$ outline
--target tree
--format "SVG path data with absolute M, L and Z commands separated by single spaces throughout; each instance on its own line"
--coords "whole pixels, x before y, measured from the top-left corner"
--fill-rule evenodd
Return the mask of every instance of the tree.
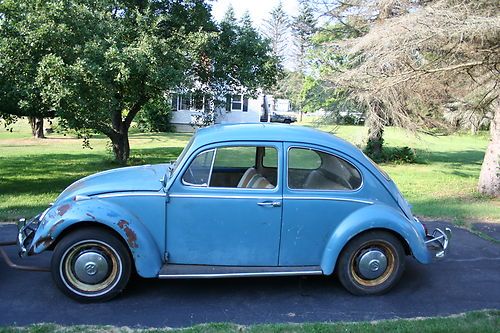
M 269 18 L 264 21 L 263 32 L 264 36 L 268 38 L 271 42 L 271 47 L 273 56 L 280 58 L 282 62 L 286 56 L 285 52 L 288 46 L 289 25 L 290 25 L 288 16 L 284 10 L 282 1 L 280 0 L 276 7 L 273 8 L 270 14 L 270 18 Z
M 53 12 L 51 8 L 44 6 L 38 1 L 0 1 L 0 117 L 10 123 L 15 122 L 19 117 L 28 116 L 34 138 L 43 138 L 43 118 L 55 116 L 49 104 L 44 102 L 39 92 L 39 88 L 34 80 L 37 76 L 38 64 L 45 54 L 56 51 L 61 51 L 63 46 L 59 43 L 61 36 L 66 32 L 61 24 L 52 24 L 50 18 Z
M 301 122 L 304 109 L 311 105 L 309 98 L 309 93 L 305 91 L 309 89 L 310 85 L 306 87 L 307 83 L 306 79 L 312 80 L 308 72 L 307 63 L 307 54 L 312 45 L 311 40 L 316 31 L 316 21 L 311 8 L 306 1 L 300 1 L 299 13 L 298 16 L 293 18 L 291 24 L 293 43 L 295 47 L 294 54 L 295 62 L 297 67 L 295 71 L 289 71 L 278 83 L 278 87 L 274 92 L 276 96 L 282 96 L 288 99 L 292 102 L 292 106 L 300 111 L 300 120 Z M 307 107 L 304 103 L 308 103 Z
M 439 124 L 443 109 L 452 103 L 460 102 L 471 110 L 491 115 L 491 141 L 486 153 L 480 177 L 479 192 L 499 196 L 500 192 L 498 111 L 499 83 L 498 66 L 500 62 L 497 43 L 500 39 L 500 19 L 496 4 L 485 0 L 475 1 L 437 0 L 421 2 L 405 2 L 412 6 L 412 10 L 401 8 L 401 1 L 387 1 L 391 6 L 385 7 L 388 16 L 367 26 L 368 31 L 355 38 L 338 43 L 334 47 L 345 53 L 349 60 L 348 68 L 331 76 L 330 81 L 349 90 L 353 99 L 366 105 L 369 111 L 368 119 L 375 129 L 383 130 L 383 126 L 389 122 L 412 130 L 425 129 Z
M 382 1 L 362 0 L 353 0 L 348 2 L 337 0 L 328 0 L 316 1 L 312 1 L 317 10 L 323 9 L 326 16 L 331 18 L 330 23 L 322 32 L 324 44 L 320 49 L 324 54 L 318 53 L 322 63 L 330 69 L 323 70 L 323 74 L 328 73 L 329 78 L 325 78 L 332 85 L 345 90 L 352 96 L 350 104 L 356 105 L 367 113 L 366 123 L 368 128 L 367 151 L 376 159 L 382 155 L 383 135 L 385 125 L 398 120 L 397 114 L 394 120 L 386 111 L 387 107 L 377 98 L 376 94 L 365 94 L 363 89 L 347 83 L 347 77 L 344 81 L 338 74 L 355 67 L 359 64 L 359 60 L 352 56 L 351 45 L 343 41 L 355 41 L 369 33 L 373 26 L 380 25 L 388 19 L 404 15 L 414 8 L 416 2 L 408 0 L 386 0 Z
M 74 129 L 87 136 L 96 131 L 105 134 L 111 140 L 116 161 L 126 163 L 130 153 L 128 130 L 137 113 L 149 102 L 156 99 L 167 91 L 194 79 L 193 64 L 197 62 L 198 48 L 207 41 L 207 22 L 211 22 L 209 7 L 204 1 L 194 0 L 155 1 L 151 0 L 79 0 L 21 1 L 4 0 L 2 4 L 2 49 L 6 49 L 5 44 L 11 45 L 11 57 L 2 62 L 2 67 L 16 56 L 23 58 L 29 70 L 2 71 L 2 75 L 12 82 L 21 77 L 32 85 L 20 92 L 31 98 L 29 103 L 21 103 L 22 99 L 16 96 L 7 99 L 13 102 L 5 112 L 23 115 L 27 112 L 17 112 L 26 104 L 26 109 L 53 110 L 61 119 L 62 125 Z M 38 29 L 33 29 L 32 21 L 43 22 Z M 14 95 L 19 92 L 9 92 L 9 83 L 5 83 L 7 94 Z M 32 52 L 24 52 L 30 50 L 32 43 L 39 46 Z
M 274 86 L 278 77 L 280 77 L 282 69 L 278 57 L 274 56 L 268 42 L 255 29 L 248 13 L 239 20 L 235 17 L 234 10 L 230 7 L 217 28 L 217 32 L 204 47 L 201 60 L 197 69 L 197 76 L 199 80 L 197 88 L 202 95 L 209 99 L 209 103 L 205 103 L 205 111 L 197 122 L 203 124 L 211 124 L 215 118 L 214 112 L 217 107 L 225 107 L 227 101 L 226 97 L 234 94 L 239 95 L 254 96 L 260 89 L 267 90 Z
M 314 16 L 312 8 L 306 0 L 300 0 L 299 14 L 293 18 L 292 24 L 291 26 L 294 38 L 294 42 L 296 49 L 296 60 L 298 71 L 304 72 L 306 65 L 307 51 L 312 47 L 312 38 L 316 32 L 316 20 Z

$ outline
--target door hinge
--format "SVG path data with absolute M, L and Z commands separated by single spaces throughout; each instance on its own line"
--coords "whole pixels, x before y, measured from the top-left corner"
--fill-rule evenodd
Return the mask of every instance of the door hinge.
M 170 253 L 166 252 L 164 254 L 164 259 L 165 263 L 167 263 L 169 259 L 169 254 Z

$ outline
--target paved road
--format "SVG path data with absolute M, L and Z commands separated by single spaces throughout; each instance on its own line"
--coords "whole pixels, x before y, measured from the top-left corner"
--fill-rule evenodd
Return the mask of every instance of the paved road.
M 23 325 L 42 322 L 50 322 L 62 324 L 109 324 L 121 326 L 162 327 L 180 327 L 207 322 L 232 322 L 242 324 L 282 322 L 331 321 L 352 321 L 423 316 L 445 315 L 486 308 L 500 309 L 500 245 L 486 241 L 464 230 L 453 228 L 454 236 L 451 250 L 448 257 L 442 261 L 429 265 L 421 265 L 409 258 L 406 271 L 400 284 L 387 295 L 375 297 L 355 297 L 344 291 L 337 280 L 327 277 L 307 277 L 201 280 L 148 280 L 135 278 L 119 298 L 103 304 L 79 304 L 61 294 L 53 284 L 49 273 L 25 272 L 11 269 L 0 259 L 0 325 Z M 13 236 L 14 226 L 0 226 L 0 240 Z M 40 262 L 48 263 L 51 254 L 22 260 L 27 263 Z M 9 253 L 14 257 L 16 249 L 10 246 Z

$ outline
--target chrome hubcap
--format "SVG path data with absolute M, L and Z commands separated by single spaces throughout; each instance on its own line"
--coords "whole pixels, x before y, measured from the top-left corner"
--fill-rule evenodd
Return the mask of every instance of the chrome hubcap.
M 107 260 L 101 253 L 94 251 L 88 251 L 82 253 L 78 255 L 74 263 L 74 272 L 76 277 L 81 281 L 88 284 L 97 284 L 101 282 L 106 279 L 109 274 L 109 265 Z
M 359 258 L 358 269 L 360 274 L 362 278 L 370 280 L 375 279 L 381 276 L 385 271 L 387 267 L 387 258 L 385 254 L 381 251 L 377 249 L 371 249 L 366 252 Z

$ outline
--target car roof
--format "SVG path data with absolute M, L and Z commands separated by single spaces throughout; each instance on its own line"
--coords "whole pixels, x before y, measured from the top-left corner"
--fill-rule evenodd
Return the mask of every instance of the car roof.
M 359 158 L 362 153 L 355 146 L 348 142 L 329 133 L 308 127 L 284 124 L 268 123 L 240 123 L 236 124 L 220 124 L 200 129 L 196 133 L 192 148 L 196 149 L 204 145 L 218 142 L 235 141 L 279 141 L 303 143 L 309 143 L 324 146 L 344 152 Z

